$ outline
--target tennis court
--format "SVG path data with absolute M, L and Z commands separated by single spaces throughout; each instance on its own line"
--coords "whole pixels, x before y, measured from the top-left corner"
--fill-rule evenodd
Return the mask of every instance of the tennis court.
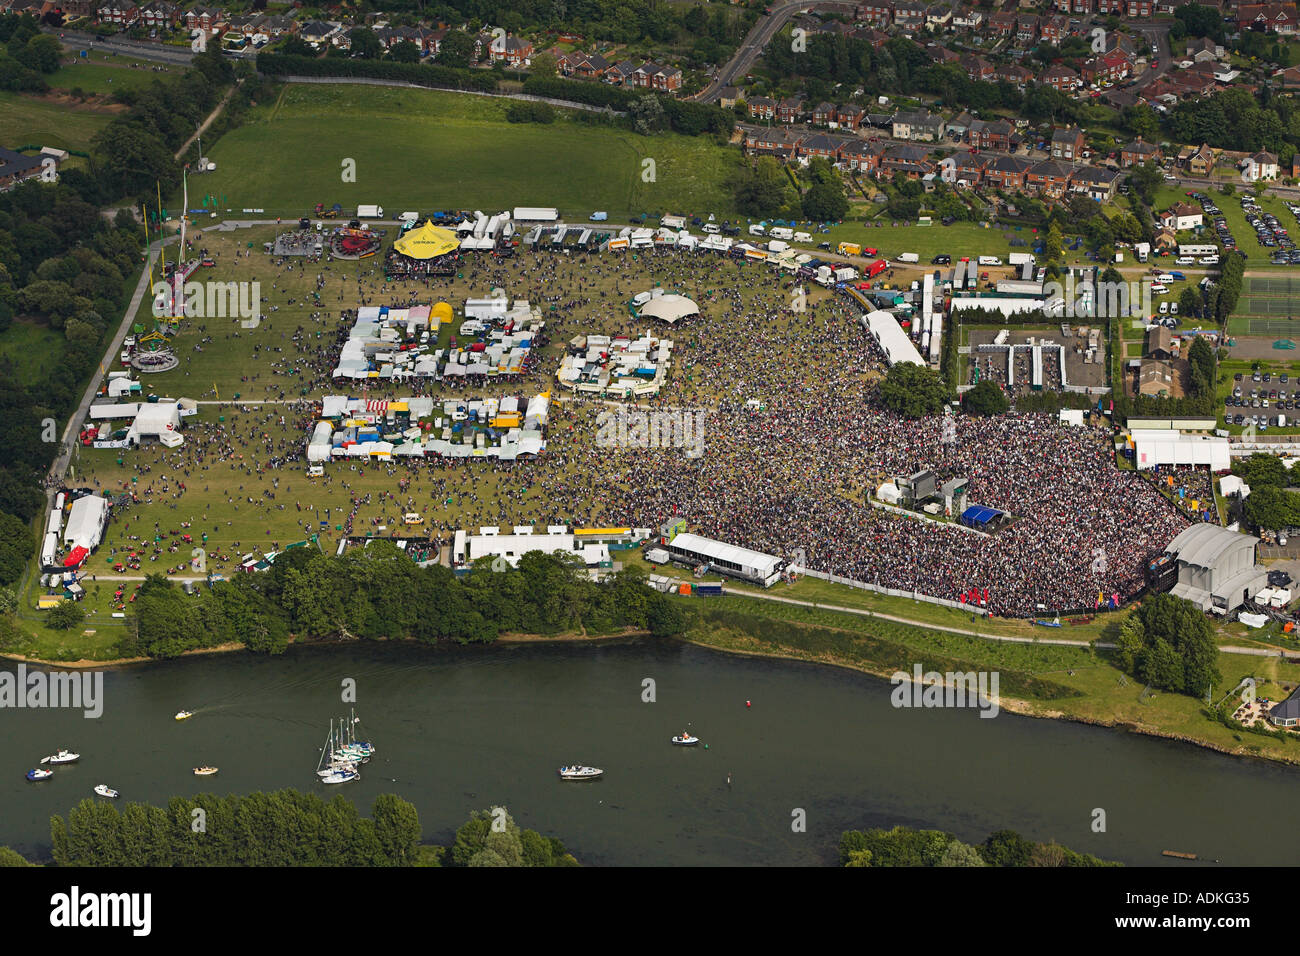
M 1263 319 L 1251 319 L 1249 323 L 1249 333 L 1255 335 L 1287 335 L 1300 334 L 1300 326 L 1295 321 Z
M 1245 291 L 1247 295 L 1281 295 L 1300 294 L 1300 278 L 1293 278 L 1288 276 L 1280 277 L 1250 277 L 1246 279 Z
M 1245 300 L 1245 308 L 1241 310 L 1250 315 L 1270 316 L 1277 315 L 1286 316 L 1295 314 L 1300 311 L 1300 301 L 1288 298 L 1270 298 L 1250 297 Z

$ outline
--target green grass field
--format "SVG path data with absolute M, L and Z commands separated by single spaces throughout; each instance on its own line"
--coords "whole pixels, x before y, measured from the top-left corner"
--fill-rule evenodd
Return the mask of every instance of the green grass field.
M 561 114 L 553 125 L 506 123 L 507 101 L 435 91 L 345 85 L 311 86 L 290 84 L 277 102 L 257 109 L 244 126 L 226 135 L 211 152 L 219 170 L 203 181 L 206 192 L 226 195 L 229 209 L 264 208 L 269 215 L 307 215 L 316 202 L 339 203 L 347 209 L 363 203 L 379 203 L 389 210 L 456 208 L 505 209 L 520 205 L 557 206 L 567 218 L 584 218 L 595 209 L 609 210 L 612 221 L 644 211 L 728 212 L 718 201 L 727 194 L 722 184 L 739 160 L 739 153 L 701 137 L 691 138 L 671 134 L 643 137 L 619 129 L 574 123 Z M 342 181 L 343 162 L 356 161 L 355 183 Z
M 123 57 L 115 58 L 97 54 L 86 61 L 79 61 L 74 65 L 65 65 L 46 78 L 52 89 L 70 91 L 77 88 L 89 94 L 110 94 L 121 89 L 133 89 L 146 86 L 155 81 L 166 79 L 172 70 L 157 71 L 150 68 L 155 65 Z M 132 63 L 142 64 L 133 67 Z
M 63 334 L 47 327 L 23 320 L 13 322 L 7 330 L 0 334 L 0 364 L 4 365 L 20 384 L 35 388 L 53 369 L 61 359 L 65 340 Z
M 52 146 L 71 150 L 88 151 L 91 140 L 113 117 L 113 113 L 63 104 L 15 93 L 0 92 L 0 141 L 12 147 L 25 145 Z

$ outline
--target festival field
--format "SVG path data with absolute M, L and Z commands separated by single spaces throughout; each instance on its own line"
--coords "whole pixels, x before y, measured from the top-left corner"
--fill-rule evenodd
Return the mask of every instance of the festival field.
M 240 128 L 225 134 L 210 154 L 218 170 L 200 182 L 207 194 L 226 197 L 223 209 L 264 208 L 269 216 L 307 216 L 318 201 L 352 210 L 359 204 L 380 204 L 388 211 L 476 208 L 496 211 L 522 205 L 557 206 L 570 219 L 606 209 L 614 222 L 636 213 L 660 210 L 728 212 L 717 203 L 726 193 L 722 185 L 740 160 L 739 151 L 704 138 L 664 133 L 650 138 L 612 127 L 573 122 L 560 110 L 553 124 L 511 124 L 504 119 L 509 100 L 423 90 L 352 85 L 286 85 L 277 102 L 260 105 Z M 344 159 L 356 161 L 355 182 L 342 181 Z M 643 179 L 644 159 L 654 159 L 653 182 Z

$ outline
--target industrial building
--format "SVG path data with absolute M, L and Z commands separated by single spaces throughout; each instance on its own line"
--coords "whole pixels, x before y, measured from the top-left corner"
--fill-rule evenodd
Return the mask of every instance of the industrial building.
M 483 557 L 498 559 L 513 569 L 525 554 L 536 551 L 548 554 L 565 555 L 579 559 L 588 569 L 608 569 L 612 567 L 609 545 L 604 542 L 578 541 L 566 526 L 549 526 L 545 534 L 535 534 L 532 526 L 515 526 L 512 533 L 502 535 L 498 527 L 481 527 L 478 534 L 470 534 L 463 530 L 457 530 L 453 536 L 452 561 L 454 567 L 467 567 Z M 498 570 L 495 560 L 493 569 Z
M 1266 569 L 1256 563 L 1256 549 L 1260 539 L 1207 523 L 1187 527 L 1171 541 L 1165 552 L 1177 562 L 1177 581 L 1172 590 L 1173 595 L 1190 601 L 1205 611 L 1226 615 L 1250 601 L 1267 583 Z
M 892 313 L 881 311 L 872 311 L 862 316 L 859 321 L 863 328 L 869 332 L 883 351 L 890 367 L 904 361 L 923 366 L 927 364 L 918 350 Z

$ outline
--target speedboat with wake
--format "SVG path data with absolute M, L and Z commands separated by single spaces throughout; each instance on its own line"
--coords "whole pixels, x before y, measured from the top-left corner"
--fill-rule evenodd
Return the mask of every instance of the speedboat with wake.
M 55 754 L 42 758 L 41 764 L 66 764 L 76 762 L 81 756 L 77 753 L 62 749 Z
M 600 778 L 603 774 L 603 770 L 601 769 L 579 765 L 574 765 L 559 768 L 559 774 L 562 780 L 590 780 Z
M 25 773 L 26 779 L 33 782 L 40 781 L 47 779 L 53 775 L 53 771 L 34 768 Z
M 119 797 L 119 792 L 103 784 L 100 784 L 93 787 L 94 793 L 102 797 L 113 799 Z
M 174 720 L 179 721 L 185 720 L 193 716 L 192 712 L 185 710 L 181 710 L 174 715 Z

